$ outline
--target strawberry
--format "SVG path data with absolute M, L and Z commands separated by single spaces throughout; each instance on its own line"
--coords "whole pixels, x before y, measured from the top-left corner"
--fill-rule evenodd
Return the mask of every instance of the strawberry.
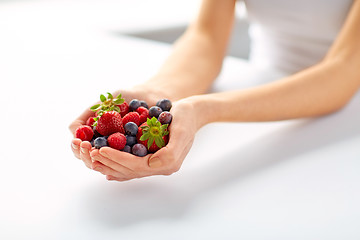
M 140 117 L 139 113 L 135 112 L 129 112 L 129 113 L 125 115 L 122 121 L 123 121 L 123 125 L 124 125 L 129 122 L 134 122 L 138 127 L 140 124 Z
M 149 110 L 147 108 L 140 106 L 142 107 L 140 107 L 135 111 L 138 112 L 140 115 L 140 124 L 141 124 L 147 121 L 147 118 L 149 118 Z
M 94 117 L 89 117 L 86 122 L 86 126 L 87 125 L 91 127 L 93 126 L 94 122 L 95 122 Z
M 91 141 L 93 137 L 94 133 L 91 127 L 86 125 L 81 125 L 83 126 L 78 127 L 75 132 L 75 137 L 81 139 L 83 141 Z
M 95 112 L 95 116 L 97 117 L 93 120 L 97 121 L 100 116 L 105 112 L 110 111 L 115 111 L 120 113 L 121 111 L 119 105 L 121 105 L 124 103 L 124 99 L 120 96 L 122 95 L 120 94 L 115 98 L 113 97 L 111 93 L 107 93 L 108 95 L 107 99 L 102 93 L 100 96 L 101 103 L 95 105 L 90 108 L 91 111 Z
M 117 105 L 115 106 L 119 107 L 121 116 L 124 117 L 129 111 L 129 106 L 127 102 L 123 102 L 121 105 Z
M 161 125 L 161 123 L 154 117 L 151 119 L 147 119 L 147 122 L 143 123 L 138 129 L 137 137 L 138 143 L 140 143 L 146 146 L 147 146 L 148 150 L 153 153 L 165 146 L 168 142 L 168 136 L 169 132 L 167 130 L 168 124 Z
M 95 124 L 96 124 L 96 129 L 100 134 L 104 136 L 108 136 L 112 134 L 117 132 L 124 133 L 124 130 L 120 113 L 119 113 L 115 111 L 107 111 L 102 114 L 99 118 Z
M 127 142 L 125 135 L 119 132 L 118 132 L 110 135 L 107 140 L 108 144 L 110 147 L 115 149 L 120 150 L 124 149 L 124 148 L 126 144 L 126 140 Z

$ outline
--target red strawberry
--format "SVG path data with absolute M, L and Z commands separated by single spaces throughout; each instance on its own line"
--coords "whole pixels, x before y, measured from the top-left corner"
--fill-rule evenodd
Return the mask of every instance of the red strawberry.
M 126 144 L 126 139 L 125 135 L 119 132 L 118 132 L 110 135 L 107 140 L 110 147 L 115 149 L 120 150 L 124 149 L 124 148 Z
M 129 111 L 129 106 L 127 102 L 125 102 L 120 105 L 116 105 L 119 107 L 121 116 L 124 117 Z
M 154 153 L 155 152 L 167 144 L 169 139 L 168 136 L 169 132 L 167 130 L 168 124 L 161 125 L 161 123 L 154 117 L 151 119 L 149 119 L 138 128 L 137 138 L 138 142 L 146 146 L 150 152 Z
M 83 141 L 91 141 L 91 140 L 93 137 L 94 133 L 91 127 L 86 125 L 81 125 L 83 126 L 78 127 L 75 132 L 75 137 L 81 139 Z
M 100 134 L 104 136 L 108 136 L 114 133 L 118 132 L 123 133 L 125 132 L 122 123 L 122 119 L 120 113 L 119 113 L 115 111 L 107 111 L 109 112 L 104 112 L 98 120 L 97 122 L 96 129 Z
M 91 127 L 93 126 L 94 122 L 95 122 L 94 117 L 89 117 L 86 122 L 86 126 L 87 125 Z
M 134 122 L 138 127 L 140 123 L 140 117 L 139 113 L 135 112 L 129 112 L 129 113 L 125 115 L 122 121 L 123 121 L 123 125 L 124 125 L 129 122 Z
M 138 107 L 136 111 L 137 112 L 140 114 L 140 124 L 141 124 L 147 121 L 147 118 L 149 118 L 149 110 L 144 107 L 140 106 L 142 107 Z

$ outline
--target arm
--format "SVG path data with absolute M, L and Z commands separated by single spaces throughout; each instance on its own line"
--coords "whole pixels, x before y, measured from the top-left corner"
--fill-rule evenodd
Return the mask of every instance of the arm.
M 340 109 L 349 101 L 356 92 L 360 86 L 360 17 L 360 0 L 356 0 L 354 3 L 342 30 L 324 60 L 318 64 L 310 68 L 293 75 L 272 83 L 250 89 L 196 96 L 189 99 L 192 104 L 197 108 L 201 116 L 205 116 L 205 119 L 199 119 L 199 127 L 207 123 L 217 121 L 272 121 L 317 116 L 330 113 Z M 217 106 L 217 114 L 211 114 L 211 105 Z
M 203 94 L 208 90 L 220 71 L 223 59 L 225 55 L 234 17 L 235 0 L 204 0 L 201 7 L 199 15 L 189 27 L 185 33 L 175 44 L 171 54 L 154 77 L 142 85 L 141 89 L 151 89 L 155 86 L 163 95 L 174 101 L 186 97 L 196 94 Z

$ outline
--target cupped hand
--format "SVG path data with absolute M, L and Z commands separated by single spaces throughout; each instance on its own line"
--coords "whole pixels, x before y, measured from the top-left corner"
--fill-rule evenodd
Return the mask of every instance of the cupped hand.
M 190 102 L 185 99 L 174 103 L 171 112 L 173 119 L 169 129 L 170 134 L 168 144 L 153 154 L 149 154 L 144 157 L 138 157 L 131 154 L 113 149 L 108 147 L 104 147 L 99 150 L 94 148 L 89 154 L 83 154 L 79 157 L 86 159 L 85 163 L 89 165 L 93 169 L 105 175 L 108 180 L 126 181 L 132 179 L 155 175 L 169 175 L 179 170 L 192 145 L 196 133 L 198 129 L 197 118 L 196 112 L 191 102 Z M 88 148 L 85 145 L 81 147 Z
M 143 100 L 147 102 L 149 106 L 154 106 L 159 99 L 167 97 L 160 93 L 153 90 L 149 90 L 143 86 L 141 87 L 139 86 L 129 90 L 119 90 L 114 92 L 113 95 L 116 96 L 121 93 L 125 101 L 129 103 L 132 99 L 136 99 Z M 88 168 L 92 168 L 92 162 L 90 153 L 93 149 L 89 141 L 82 141 L 78 138 L 74 138 L 71 143 L 71 148 L 75 157 L 83 161 Z M 84 125 L 89 117 L 95 116 L 94 113 L 89 109 L 92 105 L 87 109 L 77 118 L 70 124 L 69 128 L 72 134 L 75 136 L 75 131 L 79 126 Z

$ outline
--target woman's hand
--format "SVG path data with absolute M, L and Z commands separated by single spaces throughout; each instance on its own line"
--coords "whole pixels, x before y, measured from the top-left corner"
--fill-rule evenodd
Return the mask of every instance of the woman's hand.
M 143 100 L 147 102 L 149 106 L 154 106 L 159 99 L 169 97 L 160 92 L 156 92 L 152 89 L 149 89 L 145 86 L 137 86 L 132 89 L 128 90 L 119 90 L 113 93 L 114 97 L 121 93 L 126 102 L 133 100 L 131 99 L 136 99 Z M 91 168 L 92 162 L 90 155 L 90 151 L 93 149 L 89 141 L 82 141 L 78 138 L 74 138 L 71 144 L 71 148 L 75 156 L 79 159 L 83 161 L 88 168 Z M 79 117 L 70 124 L 69 129 L 75 137 L 75 130 L 80 126 L 85 124 L 88 118 L 94 116 L 94 112 L 90 111 L 90 107 L 84 111 Z
M 104 147 L 99 150 L 94 148 L 89 154 L 82 154 L 91 168 L 107 176 L 108 180 L 126 181 L 135 178 L 139 178 L 154 175 L 169 175 L 179 170 L 184 160 L 192 145 L 195 134 L 199 128 L 198 119 L 194 106 L 188 99 L 185 99 L 174 103 L 170 113 L 173 115 L 173 120 L 169 128 L 170 135 L 168 144 L 153 154 L 149 154 L 144 157 L 138 157 L 134 155 L 107 147 Z

